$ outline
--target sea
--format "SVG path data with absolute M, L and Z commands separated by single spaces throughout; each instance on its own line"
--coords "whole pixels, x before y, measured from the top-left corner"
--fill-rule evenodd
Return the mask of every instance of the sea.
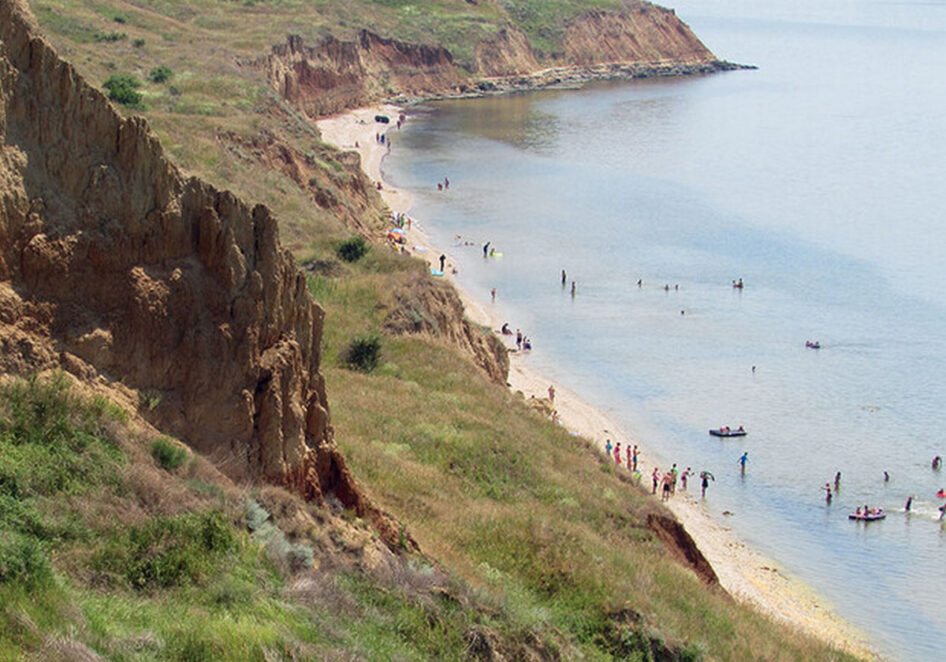
M 946 472 L 932 470 L 933 456 L 946 454 L 946 0 L 677 0 L 673 8 L 718 57 L 759 68 L 702 76 L 591 83 L 577 90 L 555 90 L 413 106 L 383 165 L 385 179 L 414 193 L 413 215 L 457 265 L 459 285 L 485 301 L 496 288 L 495 310 L 534 341 L 528 363 L 604 410 L 642 444 L 647 469 L 655 457 L 714 474 L 705 503 L 710 514 L 815 590 L 890 660 L 934 662 L 946 659 L 946 532 L 938 510 Z M 885 508 L 887 519 L 864 524 L 847 515 L 863 505 Z M 744 425 L 749 434 L 741 439 L 717 439 L 709 428 Z M 822 489 L 841 471 L 839 488 L 829 504 Z M 501 256 L 482 257 L 485 242 Z M 748 451 L 744 475 L 737 462 Z M 446 176 L 450 189 L 436 190 Z

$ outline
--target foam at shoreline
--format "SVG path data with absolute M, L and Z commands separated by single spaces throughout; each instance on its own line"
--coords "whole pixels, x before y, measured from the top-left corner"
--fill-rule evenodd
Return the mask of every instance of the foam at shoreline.
M 704 501 L 681 492 L 667 504 L 684 526 L 715 570 L 723 587 L 733 596 L 776 618 L 848 651 L 866 658 L 879 658 L 871 648 L 866 635 L 836 615 L 833 609 L 807 585 L 780 570 L 778 564 L 742 542 L 729 528 L 721 525 L 710 516 Z M 637 443 L 643 454 L 642 467 L 667 466 L 665 459 L 630 437 L 604 413 L 561 384 L 542 376 L 528 363 L 528 356 L 513 352 L 510 356 L 509 384 L 512 391 L 522 391 L 525 396 L 546 397 L 549 385 L 555 386 L 555 406 L 561 424 L 569 430 L 595 442 L 602 452 L 606 437 L 626 445 Z M 376 135 L 383 128 L 393 132 L 394 126 L 374 123 L 376 113 L 397 118 L 406 109 L 391 105 L 377 105 L 318 120 L 317 124 L 324 140 L 340 149 L 359 152 L 363 169 L 372 181 L 382 183 L 380 194 L 393 212 L 408 212 L 413 202 L 409 192 L 395 189 L 382 180 L 381 164 L 390 146 L 377 142 Z M 502 321 L 487 302 L 479 300 L 453 282 L 471 320 L 494 330 L 497 334 Z M 450 253 L 432 245 L 421 223 L 415 218 L 408 233 L 409 245 L 424 247 L 423 257 L 433 260 L 442 253 L 447 256 L 448 265 L 454 261 Z M 448 269 L 445 277 L 452 280 Z

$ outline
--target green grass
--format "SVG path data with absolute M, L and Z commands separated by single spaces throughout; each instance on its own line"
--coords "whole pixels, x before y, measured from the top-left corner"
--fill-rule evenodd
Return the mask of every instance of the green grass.
M 682 659 L 765 660 L 847 659 L 817 642 L 782 628 L 749 609 L 706 589 L 691 572 L 668 560 L 664 549 L 645 526 L 646 514 L 660 508 L 646 493 L 611 472 L 602 472 L 598 456 L 583 442 L 531 411 L 511 393 L 495 386 L 451 349 L 438 341 L 388 337 L 382 364 L 370 376 L 324 364 L 336 435 L 353 469 L 386 508 L 404 522 L 423 547 L 481 591 L 501 609 L 504 632 L 561 633 L 556 645 L 572 646 L 586 659 L 649 659 L 649 651 L 665 646 L 677 651 Z M 391 254 L 384 279 L 366 264 L 356 263 L 341 277 L 309 281 L 327 312 L 327 343 L 338 342 L 335 334 L 379 324 L 389 290 L 411 274 L 414 264 Z

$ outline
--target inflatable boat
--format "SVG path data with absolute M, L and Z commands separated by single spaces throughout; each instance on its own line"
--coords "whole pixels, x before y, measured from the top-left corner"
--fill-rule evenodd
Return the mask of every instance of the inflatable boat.
M 857 513 L 857 512 L 849 514 L 849 519 L 863 521 L 874 521 L 883 519 L 887 516 L 883 509 L 877 509 L 864 513 Z
M 717 428 L 708 430 L 710 435 L 718 437 L 739 437 L 746 436 L 747 432 L 743 429 Z

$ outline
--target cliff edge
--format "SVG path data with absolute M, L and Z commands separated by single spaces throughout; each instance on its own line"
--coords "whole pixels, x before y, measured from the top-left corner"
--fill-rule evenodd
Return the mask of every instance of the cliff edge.
M 308 294 L 305 278 L 278 239 L 277 223 L 265 206 L 252 206 L 195 178 L 186 178 L 164 157 L 162 149 L 143 118 L 119 116 L 101 93 L 88 85 L 39 34 L 22 0 L 1 0 L 0 5 L 0 371 L 15 374 L 60 367 L 82 379 L 138 392 L 143 415 L 160 429 L 178 437 L 207 456 L 235 481 L 265 481 L 286 486 L 310 500 L 322 502 L 331 497 L 373 520 L 384 536 L 393 542 L 397 529 L 361 495 L 335 445 L 319 363 L 323 313 Z

